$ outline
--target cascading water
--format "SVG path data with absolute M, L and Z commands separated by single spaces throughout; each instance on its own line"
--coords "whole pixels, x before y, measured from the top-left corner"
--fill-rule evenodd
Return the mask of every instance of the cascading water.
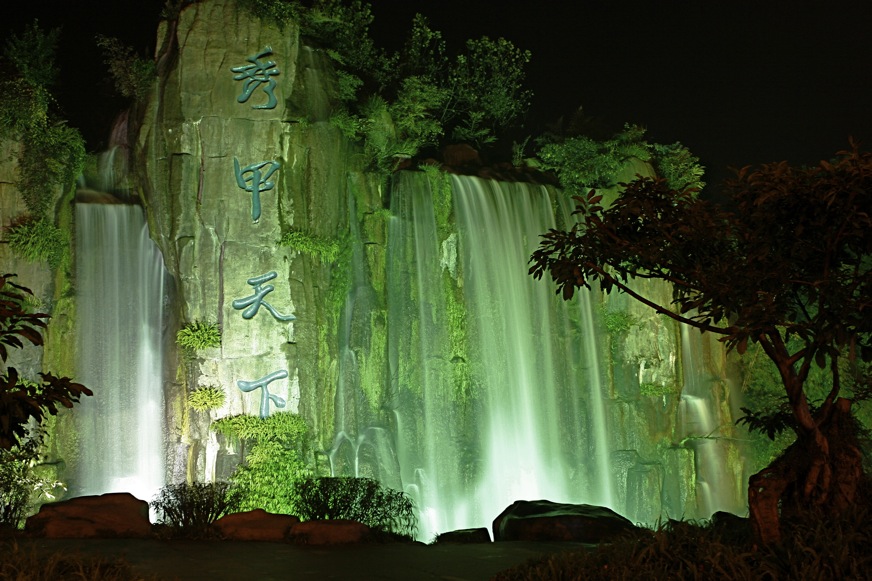
M 80 204 L 76 205 L 76 263 L 78 379 L 94 391 L 94 395 L 76 406 L 76 419 L 79 432 L 79 458 L 74 493 L 79 494 L 100 494 L 108 492 L 128 492 L 148 502 L 164 483 L 165 464 L 164 460 L 162 334 L 165 272 L 161 255 L 151 239 L 140 207 L 122 204 Z
M 701 337 L 643 309 L 637 313 L 626 297 L 579 291 L 570 302 L 553 293 L 553 286 L 528 276 L 527 260 L 546 230 L 571 224 L 572 201 L 545 187 L 452 176 L 449 189 L 422 174 L 402 173 L 394 177 L 387 257 L 388 359 L 391 399 L 384 404 L 392 411 L 400 476 L 404 490 L 414 498 L 420 512 L 419 538 L 429 540 L 437 532 L 488 525 L 512 501 L 540 499 L 607 506 L 633 520 L 655 523 L 660 518 L 700 518 L 718 510 L 743 510 L 741 475 L 729 473 L 728 457 L 740 465 L 728 410 L 718 431 L 710 411 L 724 405 L 725 393 L 715 393 L 714 386 L 726 386 L 723 363 L 709 368 L 722 351 L 703 351 Z M 665 287 L 645 288 L 667 301 Z
M 520 498 L 544 498 L 612 505 L 612 489 L 608 466 L 608 441 L 599 353 L 592 333 L 578 342 L 578 328 L 592 325 L 592 309 L 586 292 L 568 303 L 526 273 L 526 261 L 544 231 L 556 226 L 551 196 L 546 188 L 454 177 L 453 192 L 456 233 L 440 232 L 438 192 L 433 194 L 408 175 L 399 177 L 393 193 L 395 219 L 390 231 L 388 286 L 393 337 L 405 337 L 411 322 L 412 346 L 392 344 L 391 371 L 399 392 L 398 435 L 403 482 L 416 501 L 422 517 L 420 538 L 452 529 L 486 525 L 510 503 Z

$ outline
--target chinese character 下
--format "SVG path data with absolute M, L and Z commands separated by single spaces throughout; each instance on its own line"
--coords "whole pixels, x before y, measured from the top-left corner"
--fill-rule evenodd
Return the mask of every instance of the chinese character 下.
M 268 384 L 278 379 L 288 378 L 288 373 L 286 370 L 278 370 L 256 380 L 252 381 L 237 380 L 237 384 L 240 390 L 244 392 L 250 392 L 258 388 L 262 388 L 262 394 L 259 415 L 263 420 L 270 415 L 269 404 L 271 400 L 277 408 L 285 408 L 286 402 L 284 399 L 276 395 L 269 393 Z

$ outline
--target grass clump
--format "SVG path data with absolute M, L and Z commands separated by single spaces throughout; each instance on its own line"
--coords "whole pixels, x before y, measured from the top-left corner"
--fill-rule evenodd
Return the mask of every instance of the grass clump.
M 798 518 L 784 520 L 784 540 L 778 545 L 767 546 L 754 543 L 747 521 L 725 526 L 721 523 L 701 523 L 671 521 L 655 530 L 642 530 L 632 536 L 593 548 L 544 556 L 501 572 L 494 577 L 495 581 L 573 580 L 684 580 L 729 579 L 766 580 L 872 579 L 872 556 L 867 549 L 872 538 L 872 511 L 865 505 L 841 517 L 812 511 Z
M 245 511 L 260 508 L 272 513 L 297 515 L 297 505 L 293 493 L 294 482 L 312 476 L 311 463 L 306 460 L 310 457 L 309 440 L 309 429 L 302 417 L 290 412 L 277 412 L 265 418 L 247 415 L 239 415 L 222 418 L 212 423 L 211 428 L 224 436 L 238 439 L 244 447 L 244 462 L 237 466 L 230 478 L 234 486 L 234 494 L 238 497 L 239 509 Z
M 192 351 L 196 351 L 221 345 L 221 333 L 220 329 L 216 323 L 208 323 L 200 321 L 196 321 L 185 324 L 183 328 L 178 331 L 176 339 L 177 344 L 184 348 Z
M 57 227 L 47 217 L 39 218 L 32 216 L 26 216 L 17 220 L 6 228 L 6 240 L 9 244 L 14 254 L 31 262 L 43 262 L 54 269 L 60 266 L 67 255 L 68 247 L 68 241 L 62 230 Z
M 189 393 L 188 398 L 188 403 L 193 409 L 201 412 L 219 408 L 223 406 L 226 398 L 226 394 L 222 388 L 217 386 L 202 386 Z
M 172 536 L 196 537 L 207 535 L 209 525 L 222 516 L 236 512 L 238 508 L 238 497 L 232 493 L 232 485 L 226 482 L 167 484 L 159 492 L 151 504 L 158 514 L 158 523 L 166 526 Z
M 288 247 L 296 251 L 319 259 L 324 264 L 330 264 L 335 262 L 338 258 L 341 250 L 338 240 L 330 240 L 296 230 L 291 230 L 282 236 L 278 245 Z
M 403 537 L 413 538 L 417 530 L 417 522 L 412 501 L 405 493 L 382 486 L 378 481 L 368 478 L 338 477 L 322 477 L 320 478 L 308 478 L 297 482 L 294 492 L 297 506 L 297 516 L 302 520 L 346 519 L 360 522 L 377 531 L 394 534 Z
M 156 581 L 157 577 L 138 574 L 129 563 L 121 559 L 109 559 L 62 552 L 47 555 L 34 549 L 26 550 L 16 542 L 0 543 L 0 579 L 7 579 L 19 581 L 58 581 L 65 580 L 112 581 Z

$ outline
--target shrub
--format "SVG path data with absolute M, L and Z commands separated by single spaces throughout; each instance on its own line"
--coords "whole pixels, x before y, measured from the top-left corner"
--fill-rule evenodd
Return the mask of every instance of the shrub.
M 382 486 L 378 481 L 368 478 L 338 477 L 305 478 L 295 484 L 294 493 L 298 517 L 302 520 L 329 519 L 348 519 L 363 523 L 375 530 L 413 538 L 417 529 L 417 524 L 412 501 L 405 493 Z
M 222 516 L 238 511 L 237 497 L 231 493 L 231 484 L 227 482 L 195 483 L 166 484 L 159 492 L 150 505 L 158 513 L 158 523 L 169 526 L 174 536 L 195 536 L 204 534 L 210 524 Z
M 48 219 L 26 216 L 17 220 L 6 228 L 6 239 L 14 253 L 18 256 L 32 262 L 44 262 L 54 269 L 61 265 L 67 254 L 68 242 L 63 232 Z
M 107 66 L 115 82 L 116 89 L 122 96 L 135 99 L 142 99 L 147 95 L 156 78 L 156 72 L 155 63 L 151 60 L 139 57 L 132 48 L 123 44 L 119 39 L 98 35 L 96 39 L 97 46 L 104 52 L 104 62 Z
M 188 394 L 188 404 L 194 409 L 198 411 L 207 411 L 211 409 L 221 408 L 224 404 L 226 396 L 222 388 L 215 386 L 204 386 L 196 389 Z
M 296 230 L 292 230 L 283 235 L 279 243 L 280 246 L 286 246 L 296 251 L 319 259 L 324 264 L 329 264 L 335 262 L 339 255 L 340 251 L 340 246 L 337 240 L 330 240 L 322 238 Z
M 0 524 L 19 528 L 36 503 L 46 500 L 54 500 L 53 491 L 61 483 L 39 477 L 34 470 L 39 460 L 39 451 L 43 435 L 41 431 L 10 450 L 0 449 Z
M 246 445 L 245 462 L 239 465 L 230 477 L 241 511 L 261 508 L 270 512 L 282 514 L 296 514 L 296 505 L 292 494 L 294 481 L 313 476 L 310 466 L 305 460 L 308 454 L 308 427 L 299 415 L 288 412 L 277 412 L 266 418 L 246 415 L 238 415 L 220 419 L 212 423 L 212 429 L 226 436 L 238 438 Z
M 221 343 L 221 332 L 217 324 L 197 321 L 186 324 L 183 328 L 178 331 L 176 339 L 177 344 L 186 349 L 195 351 L 213 347 L 219 347 Z

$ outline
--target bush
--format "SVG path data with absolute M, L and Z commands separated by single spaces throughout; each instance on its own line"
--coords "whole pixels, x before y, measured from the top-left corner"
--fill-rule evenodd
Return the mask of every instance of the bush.
M 53 491 L 60 483 L 39 477 L 34 470 L 39 460 L 39 451 L 42 441 L 42 431 L 10 450 L 0 449 L 0 524 L 19 528 L 36 503 L 46 500 L 54 500 Z
M 219 408 L 224 405 L 226 395 L 222 388 L 215 386 L 204 386 L 196 389 L 188 394 L 188 404 L 194 409 L 198 411 L 206 411 L 213 409 Z
M 323 477 L 321 478 L 307 478 L 296 483 L 294 493 L 298 516 L 301 520 L 330 519 L 347 519 L 363 523 L 375 530 L 413 538 L 417 530 L 417 524 L 412 501 L 405 493 L 382 486 L 378 481 L 368 478 L 338 477 Z
M 6 239 L 13 253 L 20 257 L 33 262 L 44 262 L 54 269 L 61 265 L 67 255 L 68 242 L 63 232 L 47 218 L 37 218 L 30 215 L 17 220 L 6 228 Z
M 266 418 L 244 415 L 233 416 L 220 419 L 212 423 L 212 429 L 226 436 L 238 438 L 247 446 L 244 463 L 240 464 L 230 477 L 241 510 L 251 510 L 261 508 L 269 512 L 281 514 L 296 514 L 297 508 L 292 492 L 294 483 L 298 480 L 312 476 L 311 466 L 304 460 L 308 455 L 308 427 L 299 415 L 288 412 L 277 412 Z
M 155 63 L 151 60 L 139 57 L 132 48 L 122 43 L 119 39 L 98 35 L 96 41 L 98 47 L 104 52 L 104 62 L 107 66 L 115 82 L 116 89 L 122 96 L 139 100 L 147 96 L 156 78 L 156 72 Z
M 216 323 L 207 323 L 199 321 L 195 321 L 187 324 L 178 331 L 176 339 L 177 344 L 186 349 L 195 351 L 213 347 L 219 347 L 221 343 L 221 331 Z
M 211 483 L 171 484 L 163 487 L 150 505 L 158 513 L 158 523 L 169 526 L 174 536 L 197 536 L 205 533 L 209 525 L 222 516 L 236 512 L 238 508 L 237 498 L 231 491 L 231 484 L 227 482 L 209 482 Z
M 326 239 L 295 230 L 291 230 L 282 236 L 278 245 L 289 247 L 296 251 L 319 259 L 324 264 L 330 264 L 336 261 L 340 252 L 340 245 L 338 241 Z

